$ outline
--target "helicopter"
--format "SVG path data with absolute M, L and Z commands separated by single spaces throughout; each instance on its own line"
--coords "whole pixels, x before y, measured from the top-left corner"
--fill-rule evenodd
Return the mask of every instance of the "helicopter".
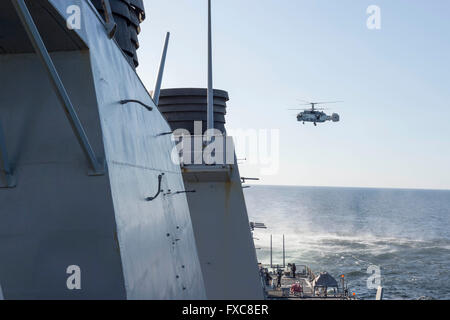
M 323 123 L 327 121 L 338 122 L 340 121 L 340 117 L 338 113 L 334 113 L 330 116 L 321 110 L 326 110 L 322 108 L 316 108 L 317 105 L 322 105 L 334 103 L 339 103 L 343 101 L 333 101 L 331 102 L 310 102 L 302 105 L 309 105 L 312 107 L 309 109 L 289 109 L 292 110 L 303 110 L 297 116 L 297 120 L 305 125 L 305 122 L 313 122 L 315 127 L 319 123 Z

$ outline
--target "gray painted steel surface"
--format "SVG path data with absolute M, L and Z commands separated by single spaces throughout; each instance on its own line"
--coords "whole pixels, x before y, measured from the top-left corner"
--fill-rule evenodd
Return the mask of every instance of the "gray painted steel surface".
M 10 189 L 0 189 L 0 281 L 5 299 L 205 299 L 205 288 L 185 194 L 162 194 L 153 201 L 145 201 L 146 197 L 156 194 L 158 174 L 164 173 L 163 188 L 178 191 L 185 190 L 179 166 L 173 163 L 170 157 L 174 144 L 169 136 L 157 136 L 162 132 L 168 132 L 170 128 L 156 107 L 151 112 L 135 103 L 121 105 L 120 100 L 135 99 L 154 107 L 151 98 L 115 41 L 107 38 L 103 22 L 91 3 L 84 0 L 49 0 L 65 20 L 67 7 L 73 4 L 80 5 L 82 14 L 82 29 L 75 31 L 90 50 L 51 53 L 51 56 L 94 150 L 107 160 L 108 175 L 92 177 L 87 175 L 89 167 L 44 70 L 36 55 L 32 53 L 16 54 L 15 47 L 4 43 L 7 54 L 0 55 L 0 115 L 10 158 L 16 177 L 17 187 Z M 65 284 L 69 275 L 66 271 L 69 265 L 78 265 L 81 269 L 81 290 L 69 290 Z M 40 31 L 53 23 L 51 16 L 36 23 Z M 55 31 L 53 37 L 72 37 L 68 34 Z M 62 39 L 50 39 L 56 43 Z
M 5 299 L 40 299 L 99 298 L 122 299 L 126 297 L 119 246 L 117 241 L 113 202 L 107 176 L 91 177 L 87 175 L 89 165 L 80 148 L 38 57 L 31 54 L 0 56 L 1 75 L 0 80 L 0 94 L 2 98 L 0 109 L 9 153 L 16 177 L 17 186 L 13 189 L 0 189 L 0 278 Z M 89 67 L 89 58 L 86 52 L 54 53 L 54 61 L 71 96 L 91 142 L 96 150 L 103 150 L 101 129 Z M 79 265 L 82 272 L 82 290 L 68 290 L 66 268 L 71 265 Z
M 233 145 L 232 137 L 227 137 L 223 144 L 224 150 L 215 150 L 216 159 L 222 158 L 222 162 L 227 164 L 207 165 L 203 162 L 203 150 L 196 150 L 194 139 L 200 139 L 200 147 L 203 136 L 198 137 L 185 137 L 178 146 L 182 148 L 182 169 L 186 190 L 196 190 L 187 195 L 196 241 L 208 299 L 265 299 L 259 273 L 256 254 L 251 232 L 239 171 L 234 152 L 234 146 L 228 149 L 227 145 Z M 207 114 L 205 89 L 162 89 L 159 107 L 170 124 L 173 130 L 180 128 L 186 129 L 193 133 L 194 120 L 205 120 Z M 215 103 L 217 107 L 214 113 L 223 117 L 222 126 L 224 126 L 226 102 L 229 98 L 227 92 L 220 90 L 214 90 Z M 189 139 L 188 144 L 190 148 L 184 145 L 185 139 Z M 200 163 L 195 163 L 193 159 L 200 159 Z M 221 123 L 215 122 L 217 128 Z
M 5 181 L 1 181 L 0 182 L 0 188 L 8 188 L 15 187 L 15 180 L 13 172 L 11 167 L 10 166 L 10 157 L 9 159 L 5 138 L 3 132 L 3 128 L 1 125 L 1 119 L 0 121 L 0 163 L 1 175 L 5 176 L 3 177 Z
M 26 2 L 32 14 L 34 19 L 39 26 L 39 30 L 47 47 L 50 52 L 59 51 L 66 51 L 87 49 L 86 46 L 74 32 L 70 32 L 65 27 L 66 22 L 48 2 L 44 0 L 35 0 Z M 0 54 L 11 53 L 29 53 L 34 52 L 31 42 L 28 39 L 26 32 L 16 14 L 12 2 L 10 0 L 6 1 L 0 1 L 0 20 L 1 24 L 0 31 Z
M 28 8 L 24 0 L 12 0 L 17 14 L 21 20 L 22 24 L 37 55 L 41 61 L 42 65 L 47 72 L 49 78 L 60 103 L 63 107 L 69 122 L 81 147 L 87 158 L 93 170 L 93 173 L 97 175 L 103 175 L 105 172 L 105 167 L 103 161 L 98 160 L 91 146 L 88 138 L 81 123 L 64 86 L 51 58 Z
M 217 299 L 222 300 L 233 299 L 242 300 L 240 299 L 263 300 L 264 296 L 258 269 L 255 248 L 250 230 L 248 216 L 237 163 L 229 166 L 228 174 L 224 177 L 222 165 L 217 167 L 217 174 L 213 176 L 214 167 L 204 170 L 196 170 L 196 165 L 187 166 L 183 168 L 185 183 L 187 190 L 197 190 L 187 195 L 199 255 L 208 299 Z

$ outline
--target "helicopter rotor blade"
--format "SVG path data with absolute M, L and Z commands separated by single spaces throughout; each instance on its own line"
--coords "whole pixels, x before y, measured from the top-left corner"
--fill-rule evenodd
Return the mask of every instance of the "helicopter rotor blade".
M 311 108 L 307 109 L 288 109 L 286 110 L 293 111 L 310 111 L 313 109 Z M 314 108 L 314 110 L 331 110 L 328 108 Z
M 344 101 L 330 101 L 328 102 L 314 102 L 302 104 L 299 105 L 319 105 L 328 104 L 341 103 Z
M 313 104 L 330 104 L 339 103 L 343 103 L 343 101 L 330 101 L 328 102 L 316 102 Z

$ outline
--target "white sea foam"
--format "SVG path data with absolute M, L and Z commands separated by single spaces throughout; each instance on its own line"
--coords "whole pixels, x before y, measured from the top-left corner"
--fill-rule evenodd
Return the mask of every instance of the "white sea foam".
M 360 295 L 370 297 L 375 294 L 366 288 L 367 268 L 371 265 L 380 266 L 387 298 L 414 299 L 421 296 L 433 297 L 438 299 L 450 298 L 450 287 L 444 288 L 433 281 L 450 283 L 450 229 L 450 193 L 425 191 L 322 188 L 301 188 L 257 187 L 245 192 L 249 214 L 251 220 L 265 223 L 269 229 L 255 231 L 255 236 L 260 240 L 254 242 L 261 250 L 257 251 L 259 260 L 264 263 L 270 262 L 270 234 L 273 234 L 273 264 L 282 264 L 282 234 L 285 234 L 286 248 L 286 262 L 310 265 L 316 272 L 326 270 L 335 275 L 346 273 L 351 284 Z

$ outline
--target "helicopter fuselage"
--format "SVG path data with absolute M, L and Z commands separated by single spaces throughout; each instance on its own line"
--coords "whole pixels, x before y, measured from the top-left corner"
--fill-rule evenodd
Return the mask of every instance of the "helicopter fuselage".
M 339 115 L 335 113 L 331 116 L 328 115 L 321 111 L 309 110 L 311 111 L 306 111 L 302 112 L 297 115 L 297 120 L 304 123 L 307 122 L 311 122 L 315 124 L 318 123 L 323 123 L 327 121 L 330 121 L 337 122 L 341 119 L 339 119 Z

